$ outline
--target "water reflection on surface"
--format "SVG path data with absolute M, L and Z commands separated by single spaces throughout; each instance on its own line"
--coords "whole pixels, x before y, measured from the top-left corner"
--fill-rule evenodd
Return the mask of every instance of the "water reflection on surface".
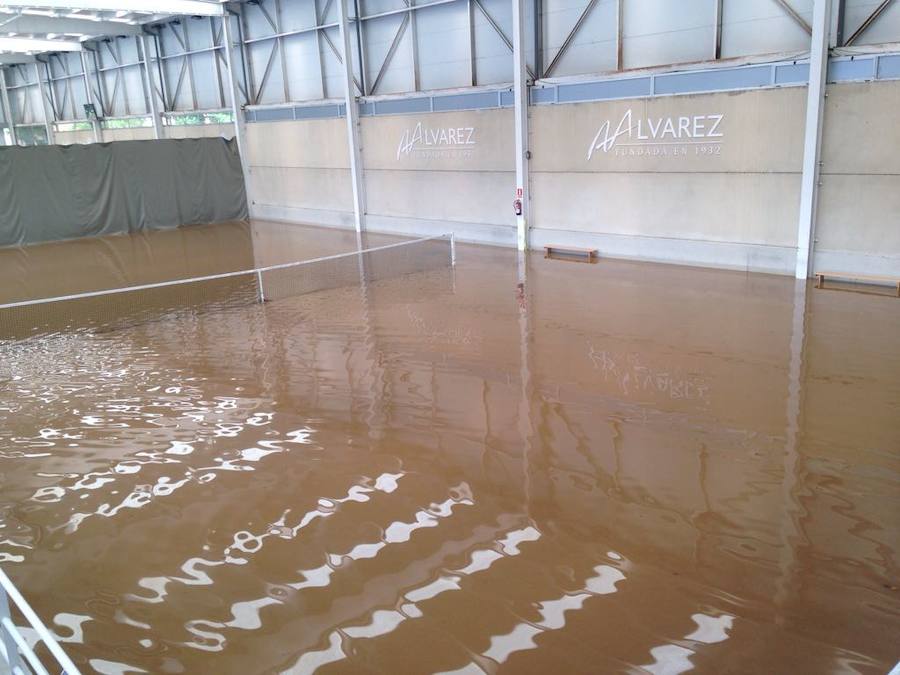
M 897 556 L 900 522 L 900 308 L 895 299 L 805 289 L 784 278 L 611 261 L 580 266 L 499 249 L 459 247 L 458 267 L 266 303 L 163 316 L 110 332 L 73 330 L 0 343 L 0 561 L 87 672 L 485 672 L 885 672 L 893 665 L 900 619 Z M 345 246 L 345 234 L 258 224 L 230 227 L 227 265 L 272 264 L 307 237 L 309 255 Z

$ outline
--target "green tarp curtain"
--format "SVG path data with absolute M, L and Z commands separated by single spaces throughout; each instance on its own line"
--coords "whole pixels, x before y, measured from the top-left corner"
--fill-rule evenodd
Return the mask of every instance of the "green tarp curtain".
M 0 246 L 19 245 L 89 236 L 96 236 L 176 227 L 182 225 L 230 221 L 247 219 L 248 211 L 240 159 L 235 141 L 221 138 L 146 140 L 68 146 L 0 147 Z

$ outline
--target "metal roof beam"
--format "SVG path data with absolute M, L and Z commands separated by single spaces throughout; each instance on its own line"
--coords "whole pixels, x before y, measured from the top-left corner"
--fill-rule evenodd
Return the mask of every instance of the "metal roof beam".
M 21 37 L 8 37 L 0 35 L 0 51 L 24 53 L 43 52 L 80 51 L 82 48 L 80 41 L 55 40 Z
M 32 9 L 36 8 L 134 12 L 154 14 L 169 14 L 193 16 L 222 16 L 225 11 L 224 4 L 217 2 L 206 2 L 202 0 L 4 0 L 3 5 L 10 8 Z
M 0 66 L 32 63 L 36 61 L 36 57 L 23 54 L 8 54 L 0 53 Z
M 124 22 L 42 16 L 24 14 L 5 21 L 0 15 L 0 35 L 18 34 L 37 35 L 56 34 L 94 36 L 112 36 L 139 35 L 142 31 L 141 26 Z

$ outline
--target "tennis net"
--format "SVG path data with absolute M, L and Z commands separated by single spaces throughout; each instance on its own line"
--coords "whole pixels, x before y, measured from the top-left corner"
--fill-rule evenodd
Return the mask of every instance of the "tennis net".
M 455 266 L 455 242 L 451 234 L 423 238 L 312 259 L 192 278 L 172 280 L 82 293 L 0 304 L 0 340 L 20 339 L 31 336 L 79 328 L 114 330 L 135 322 L 185 311 L 214 311 L 261 302 L 276 301 L 295 296 Z

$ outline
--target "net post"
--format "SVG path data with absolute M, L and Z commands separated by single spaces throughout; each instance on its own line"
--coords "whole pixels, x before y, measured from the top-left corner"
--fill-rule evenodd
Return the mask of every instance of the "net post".
M 456 267 L 456 250 L 455 233 L 451 232 L 450 235 L 450 249 L 451 267 Z
M 257 270 L 256 274 L 258 282 L 259 294 L 259 303 L 265 303 L 266 299 L 265 297 L 262 276 L 261 270 Z

